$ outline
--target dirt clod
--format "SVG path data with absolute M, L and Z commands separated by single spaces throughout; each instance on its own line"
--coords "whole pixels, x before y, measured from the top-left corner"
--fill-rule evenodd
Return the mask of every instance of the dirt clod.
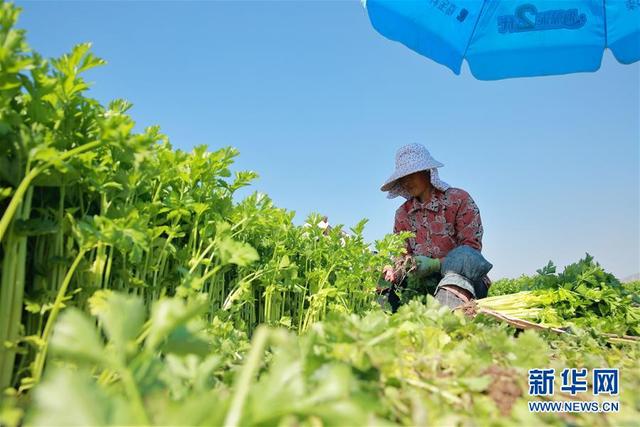
M 473 300 L 472 300 L 456 308 L 456 310 L 461 310 L 464 315 L 468 317 L 473 318 L 477 315 L 478 311 L 478 307 L 475 301 Z
M 487 391 L 490 397 L 493 399 L 503 416 L 507 416 L 511 414 L 511 409 L 516 400 L 522 395 L 522 390 L 518 383 L 518 377 L 515 370 L 493 365 L 483 372 L 485 374 L 490 375 L 493 379 Z

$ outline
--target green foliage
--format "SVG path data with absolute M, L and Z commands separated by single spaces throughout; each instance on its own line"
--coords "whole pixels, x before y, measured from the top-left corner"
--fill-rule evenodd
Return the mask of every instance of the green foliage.
M 623 283 L 622 286 L 625 290 L 627 292 L 630 294 L 634 295 L 637 297 L 633 300 L 640 303 L 640 280 L 636 280 L 638 281 L 626 282 L 628 283 Z
M 317 226 L 322 216 L 313 214 L 307 221 L 309 227 L 294 226 L 293 213 L 276 207 L 266 195 L 255 193 L 236 203 L 233 194 L 257 177 L 255 171 L 231 171 L 238 150 L 228 147 L 211 151 L 199 145 L 189 153 L 174 149 L 156 126 L 134 134 L 134 122 L 127 113 L 132 104 L 117 99 L 104 106 L 86 95 L 85 72 L 105 63 L 91 53 L 89 44 L 80 44 L 61 57 L 47 62 L 31 50 L 24 40 L 24 32 L 14 29 L 19 9 L 2 2 L 0 38 L 4 43 L 0 58 L 0 234 L 0 313 L 0 342 L 9 344 L 0 346 L 0 390 L 10 385 L 25 390 L 37 383 L 44 368 L 52 327 L 64 306 L 90 309 L 108 329 L 104 330 L 120 355 L 130 351 L 133 326 L 114 323 L 117 314 L 102 311 L 103 301 L 114 297 L 108 291 L 123 290 L 141 297 L 134 306 L 119 307 L 145 316 L 153 302 L 169 295 L 196 302 L 207 323 L 217 317 L 229 321 L 249 335 L 262 322 L 302 331 L 331 312 L 361 312 L 373 306 L 379 272 L 388 259 L 402 251 L 403 243 L 399 236 L 389 236 L 376 244 L 377 253 L 372 252 L 363 237 L 364 219 L 346 237 L 339 224 L 326 234 Z M 177 331 L 165 345 L 201 347 L 200 343 L 185 340 L 185 330 Z M 174 320 L 186 315 L 176 300 L 161 307 Z M 162 330 L 149 330 L 154 347 L 167 338 Z
M 236 334 L 230 324 L 216 320 L 210 327 L 189 316 L 177 316 L 169 324 L 154 314 L 139 331 L 138 340 L 143 349 L 125 360 L 109 351 L 87 363 L 96 350 L 118 347 L 113 337 L 103 342 L 92 321 L 72 310 L 60 319 L 53 337 L 65 336 L 65 347 L 56 345 L 45 381 L 34 390 L 34 403 L 29 407 L 26 422 L 31 425 L 132 425 L 146 419 L 151 425 L 344 425 L 345 421 L 359 425 L 487 425 L 563 425 L 560 419 L 527 411 L 527 385 L 528 369 L 551 366 L 558 372 L 567 367 L 587 368 L 616 367 L 620 369 L 620 413 L 568 415 L 573 425 L 633 425 L 638 415 L 634 392 L 640 384 L 639 345 L 605 345 L 606 339 L 587 333 L 572 336 L 530 331 L 514 335 L 512 328 L 480 317 L 471 320 L 442 306 L 429 296 L 426 305 L 413 300 L 392 316 L 378 309 L 364 314 L 333 314 L 300 336 L 282 329 L 257 329 L 250 346 L 246 336 Z M 209 343 L 206 354 L 150 344 L 154 340 L 144 330 L 161 330 L 166 338 L 190 324 L 189 331 Z M 110 294 L 100 302 L 103 311 L 108 312 L 137 301 L 132 297 Z M 174 298 L 158 302 L 151 310 L 156 313 L 178 304 L 186 314 L 198 311 L 197 303 L 192 307 Z M 90 342 L 91 351 L 73 342 Z M 104 332 L 114 327 L 107 322 L 101 324 Z M 552 399 L 568 400 L 562 392 Z M 129 315 L 124 313 L 124 323 L 128 323 Z
M 0 344 L 0 425 L 345 425 L 392 425 L 561 424 L 560 419 L 534 416 L 525 410 L 523 378 L 532 367 L 620 367 L 622 412 L 605 416 L 570 416 L 571 424 L 632 425 L 639 416 L 634 392 L 640 385 L 637 344 L 606 341 L 602 331 L 638 334 L 638 283 L 622 285 L 588 257 L 557 274 L 551 262 L 535 276 L 497 282 L 491 289 L 493 296 L 527 289 L 526 299 L 509 307 L 541 321 L 571 322 L 576 328 L 566 336 L 528 331 L 517 336 L 512 328 L 482 317 L 469 320 L 438 305 L 432 298 L 411 302 L 392 316 L 375 306 L 375 289 L 383 266 L 402 251 L 407 234 L 387 235 L 372 248 L 363 238 L 365 219 L 345 233 L 339 224 L 327 232 L 318 226 L 323 216 L 312 214 L 303 228 L 293 224 L 294 213 L 276 207 L 265 194 L 255 193 L 236 203 L 233 195 L 258 175 L 251 171 L 231 172 L 237 149 L 196 146 L 190 153 L 174 149 L 156 126 L 134 134 L 129 102 L 117 99 L 104 106 L 88 96 L 84 72 L 105 63 L 90 52 L 90 44 L 80 44 L 58 59 L 45 60 L 27 46 L 24 32 L 14 28 L 20 9 L 0 2 Z M 425 294 L 417 283 L 413 293 Z
M 130 425 L 182 420 L 178 424 L 196 425 L 199 419 L 206 424 L 217 417 L 201 405 L 211 408 L 212 402 L 205 399 L 222 381 L 246 348 L 246 337 L 230 335 L 228 326 L 218 321 L 218 327 L 208 329 L 196 318 L 202 307 L 196 303 L 187 305 L 179 299 L 163 299 L 153 304 L 151 317 L 145 322 L 144 307 L 140 298 L 112 292 L 100 292 L 91 299 L 92 311 L 99 321 L 100 330 L 96 329 L 95 323 L 78 310 L 72 308 L 65 311 L 55 328 L 51 344 L 51 368 L 46 379 L 34 393 L 35 405 L 29 415 L 28 422 L 32 425 Z M 74 401 L 80 406 L 70 411 L 65 408 Z M 181 344 L 201 342 L 200 346 Z M 160 407 L 160 411 L 151 410 Z
M 592 256 L 586 254 L 585 258 L 568 266 L 559 274 L 555 274 L 556 268 L 551 262 L 532 277 L 523 276 L 514 280 L 504 279 L 495 283 L 490 290 L 490 298 L 479 301 L 480 306 L 496 310 L 502 313 L 529 320 L 538 320 L 550 326 L 566 327 L 593 328 L 602 333 L 612 333 L 618 335 L 640 335 L 640 301 L 637 289 L 633 284 L 622 285 L 612 274 L 605 272 L 599 264 L 594 261 Z

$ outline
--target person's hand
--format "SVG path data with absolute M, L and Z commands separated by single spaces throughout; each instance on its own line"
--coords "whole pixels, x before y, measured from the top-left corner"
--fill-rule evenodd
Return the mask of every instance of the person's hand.
M 383 269 L 383 274 L 384 280 L 385 280 L 389 282 L 394 283 L 396 279 L 395 271 L 394 267 L 390 265 L 386 265 Z
M 440 271 L 440 263 L 439 259 L 419 255 L 414 257 L 416 264 L 416 270 L 418 274 L 422 275 L 426 275 L 438 272 Z

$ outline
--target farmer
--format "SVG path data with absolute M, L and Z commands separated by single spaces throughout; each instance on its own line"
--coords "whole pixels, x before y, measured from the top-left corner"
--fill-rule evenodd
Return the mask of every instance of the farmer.
M 454 308 L 472 299 L 485 297 L 490 283 L 486 273 L 493 267 L 481 255 L 483 231 L 479 209 L 468 193 L 461 189 L 451 187 L 439 178 L 437 169 L 444 165 L 435 160 L 421 143 L 402 146 L 396 153 L 396 169 L 381 188 L 391 198 L 401 196 L 407 199 L 397 210 L 395 216 L 394 233 L 405 231 L 413 232 L 416 236 L 407 239 L 406 246 L 407 254 L 395 260 L 395 265 L 384 267 L 383 278 L 394 285 L 388 292 L 388 299 L 394 312 L 404 302 L 414 296 L 433 294 L 440 303 Z M 400 298 L 394 289 L 404 297 Z

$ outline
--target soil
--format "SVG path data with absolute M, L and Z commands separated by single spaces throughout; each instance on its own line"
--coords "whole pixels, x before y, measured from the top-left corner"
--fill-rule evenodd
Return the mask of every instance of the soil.
M 511 409 L 517 399 L 522 396 L 522 390 L 518 383 L 518 376 L 514 370 L 500 367 L 496 365 L 493 365 L 483 372 L 489 375 L 494 379 L 490 385 L 487 392 L 492 399 L 496 404 L 503 416 L 510 416 Z
M 478 308 L 476 302 L 472 300 L 456 308 L 456 310 L 461 310 L 464 315 L 472 318 L 476 316 L 478 312 Z

